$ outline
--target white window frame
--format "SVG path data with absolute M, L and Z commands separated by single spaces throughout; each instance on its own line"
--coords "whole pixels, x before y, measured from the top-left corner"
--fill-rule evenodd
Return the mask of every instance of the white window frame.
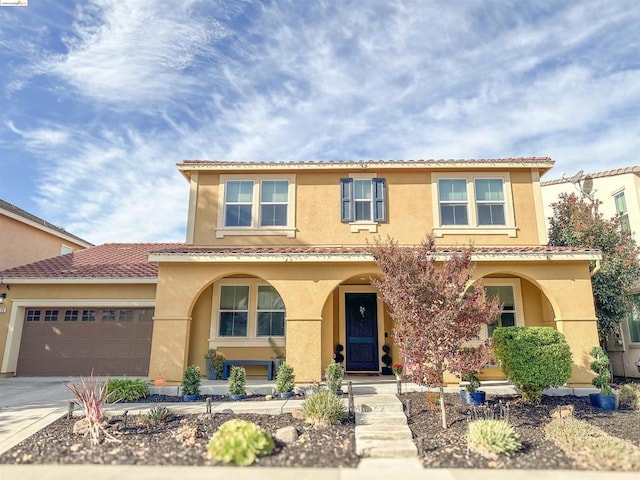
M 631 227 L 629 219 L 628 206 L 626 200 L 625 189 L 621 189 L 612 194 L 612 198 L 614 203 L 614 209 L 617 215 L 620 215 L 621 219 L 621 227 L 623 231 L 631 232 Z M 618 196 L 623 198 L 625 206 L 625 211 L 623 212 L 618 210 L 617 201 Z M 626 219 L 626 223 L 622 224 L 622 218 Z
M 517 228 L 515 224 L 514 208 L 510 176 L 509 172 L 481 173 L 433 172 L 432 177 L 432 210 L 434 225 L 432 229 L 434 237 L 441 237 L 445 235 L 506 235 L 510 237 L 517 237 Z M 503 203 L 504 207 L 505 225 L 478 225 L 477 204 L 475 190 L 475 181 L 480 179 L 499 179 L 503 181 L 504 197 Z M 446 180 L 465 179 L 467 187 L 468 225 L 442 225 L 440 215 L 439 180 Z
M 629 338 L 629 344 L 634 346 L 635 347 L 640 346 L 640 341 L 633 341 L 631 333 L 630 322 L 632 321 L 631 318 L 633 315 L 634 305 L 632 304 L 625 323 L 626 323 L 627 335 L 628 340 Z M 640 292 L 635 291 L 637 292 L 633 292 L 629 295 L 640 295 Z
M 73 247 L 63 244 L 61 246 L 61 255 L 65 255 L 73 253 Z
M 360 180 L 369 180 L 371 187 L 370 210 L 370 220 L 357 220 L 349 223 L 351 233 L 356 233 L 360 231 L 366 231 L 372 233 L 377 233 L 378 222 L 373 221 L 375 205 L 374 204 L 373 179 L 378 177 L 377 173 L 371 173 L 350 173 L 348 177 L 349 178 L 353 179 L 354 183 L 353 187 L 354 201 L 354 219 L 355 217 L 355 206 L 356 202 L 355 197 L 355 181 Z
M 210 337 L 208 340 L 212 349 L 217 346 L 234 347 L 270 347 L 268 336 L 257 336 L 258 292 L 258 286 L 273 286 L 261 279 L 255 278 L 230 278 L 220 280 L 214 284 L 212 300 L 212 312 L 210 326 Z M 249 286 L 249 300 L 247 320 L 247 336 L 243 337 L 219 336 L 220 300 L 222 286 Z M 286 332 L 287 328 L 286 313 L 285 309 L 285 335 L 271 337 L 279 347 L 285 347 Z
M 292 238 L 296 236 L 295 218 L 296 200 L 296 174 L 221 174 L 219 181 L 217 225 L 215 230 L 216 238 L 223 238 L 227 236 L 249 236 L 253 235 L 282 236 Z M 253 181 L 252 216 L 251 226 L 246 227 L 228 227 L 224 225 L 226 204 L 225 199 L 227 181 Z M 287 224 L 283 226 L 260 226 L 261 196 L 262 181 L 266 180 L 275 181 L 279 180 L 288 182 Z

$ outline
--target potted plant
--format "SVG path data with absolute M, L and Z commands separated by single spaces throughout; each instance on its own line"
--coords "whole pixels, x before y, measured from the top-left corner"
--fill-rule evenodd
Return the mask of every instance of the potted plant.
M 285 362 L 285 353 L 282 348 L 278 346 L 273 338 L 269 337 L 268 341 L 274 355 L 273 357 L 274 367 L 275 371 L 278 372 L 281 364 Z
M 613 390 L 610 384 L 611 378 L 611 374 L 609 370 L 609 358 L 600 346 L 591 348 L 590 355 L 593 359 L 590 364 L 590 368 L 596 375 L 592 380 L 592 384 L 601 391 L 598 393 L 593 393 L 589 395 L 591 405 L 606 410 L 613 410 L 618 408 L 619 404 L 619 398 Z
M 342 395 L 342 390 L 341 386 L 344 375 L 344 371 L 342 366 L 338 363 L 332 361 L 327 367 L 325 371 L 325 376 L 327 384 L 327 389 L 337 395 Z
M 279 368 L 277 375 L 277 391 L 280 398 L 289 398 L 295 395 L 293 391 L 294 387 L 294 378 L 293 367 L 286 363 L 282 363 Z
M 182 382 L 182 401 L 193 401 L 197 400 L 199 393 L 199 389 L 201 381 L 201 376 L 200 367 L 196 365 L 190 365 L 184 372 Z
M 210 348 L 205 356 L 206 363 L 207 379 L 210 380 L 214 380 L 222 378 L 222 373 L 223 365 L 225 360 L 225 356 L 214 348 Z
M 460 391 L 460 397 L 463 404 L 476 405 L 482 405 L 486 399 L 486 392 L 477 390 L 480 386 L 480 381 L 475 373 L 468 372 L 461 375 L 461 380 L 468 383 L 467 384 L 464 389 Z
M 246 386 L 246 370 L 242 367 L 231 367 L 228 382 L 228 386 L 230 398 L 234 400 L 240 400 L 246 398 L 245 384 Z
M 402 380 L 403 366 L 402 364 L 394 364 L 390 367 L 392 371 L 395 376 L 396 380 Z

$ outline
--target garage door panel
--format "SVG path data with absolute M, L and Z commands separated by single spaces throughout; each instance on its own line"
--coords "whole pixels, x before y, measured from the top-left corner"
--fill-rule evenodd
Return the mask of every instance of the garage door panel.
M 100 310 L 96 309 L 95 321 L 80 321 L 81 313 L 76 321 L 64 321 L 66 309 L 58 309 L 58 320 L 54 322 L 44 322 L 44 308 L 38 321 L 30 321 L 28 308 L 24 325 L 16 375 L 88 375 L 92 373 L 99 375 L 147 375 L 150 354 L 153 322 L 143 320 L 151 317 L 153 312 L 132 309 L 122 310 L 124 321 L 118 321 L 119 310 L 110 310 L 108 315 L 111 320 L 104 321 Z

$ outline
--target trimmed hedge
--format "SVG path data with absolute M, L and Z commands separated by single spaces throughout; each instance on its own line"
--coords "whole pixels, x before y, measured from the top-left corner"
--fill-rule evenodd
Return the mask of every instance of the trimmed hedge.
M 560 386 L 570 378 L 572 369 L 572 357 L 569 346 L 561 333 L 550 327 L 497 327 L 493 334 L 494 354 L 506 376 L 516 385 L 525 400 L 534 403 L 540 403 L 542 398 L 542 391 L 547 388 Z
M 125 401 L 134 401 L 149 396 L 149 389 L 145 381 L 136 379 L 120 378 L 114 378 L 107 381 L 107 390 L 108 396 L 110 402 Z

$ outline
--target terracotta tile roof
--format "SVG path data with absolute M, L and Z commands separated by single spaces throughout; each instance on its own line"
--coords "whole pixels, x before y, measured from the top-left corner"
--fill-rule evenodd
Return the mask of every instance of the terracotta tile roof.
M 391 166 L 396 165 L 412 164 L 430 166 L 445 164 L 465 164 L 472 166 L 475 164 L 498 163 L 516 163 L 525 165 L 529 164 L 554 163 L 552 159 L 548 157 L 506 157 L 508 158 L 486 159 L 440 159 L 376 160 L 372 159 L 368 160 L 331 161 L 327 160 L 311 161 L 281 161 L 271 162 L 249 161 L 198 160 L 184 160 L 178 163 L 178 167 L 219 166 L 280 166 L 293 167 L 298 166 L 302 167 L 315 166 L 349 166 L 360 167 L 364 165 L 372 163 L 377 165 L 382 164 Z
M 173 243 L 112 243 L 97 246 L 52 258 L 5 270 L 0 272 L 0 278 L 45 279 L 150 279 L 157 278 L 157 265 L 148 261 L 148 254 L 152 251 L 160 251 L 179 248 L 181 244 Z
M 69 237 L 75 240 L 79 243 L 91 246 L 91 243 L 67 231 L 63 228 L 52 224 L 10 203 L 0 199 L 0 211 L 3 210 L 7 212 L 57 232 L 58 234 Z
M 178 243 L 113 243 L 99 246 L 13 268 L 0 272 L 0 279 L 54 279 L 59 280 L 70 279 L 133 279 L 157 279 L 157 264 L 148 260 L 149 254 L 163 254 L 191 256 L 222 255 L 240 256 L 245 255 L 349 255 L 368 255 L 367 247 L 361 246 L 345 247 L 192 247 Z M 523 246 L 519 247 L 473 247 L 476 254 L 494 254 L 498 255 L 511 254 L 578 253 L 599 253 L 595 250 L 568 247 Z M 438 247 L 438 252 L 448 254 L 461 251 L 462 247 Z
M 600 178 L 613 176 L 625 174 L 630 173 L 636 174 L 640 174 L 640 166 L 633 166 L 631 167 L 627 167 L 582 175 L 579 180 L 581 181 L 587 178 Z M 565 178 L 558 179 L 541 182 L 541 186 L 554 185 L 569 182 L 569 179 Z

